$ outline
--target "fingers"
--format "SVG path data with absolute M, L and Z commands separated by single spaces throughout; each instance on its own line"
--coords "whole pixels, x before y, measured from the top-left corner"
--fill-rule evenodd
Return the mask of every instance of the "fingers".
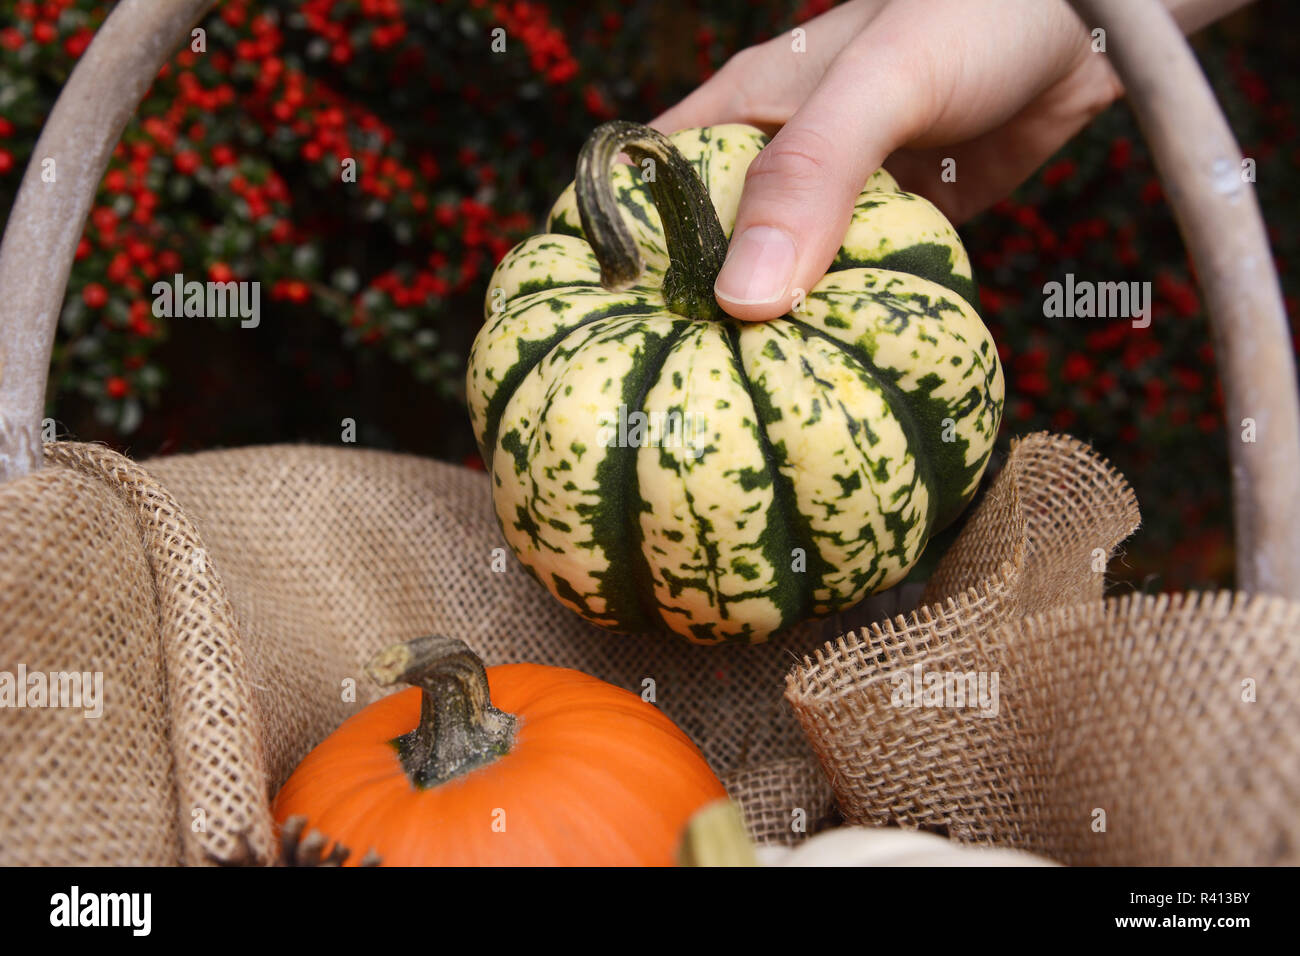
M 863 185 L 888 154 L 911 135 L 925 108 L 917 99 L 921 85 L 907 80 L 904 64 L 891 64 L 888 49 L 873 40 L 870 28 L 839 54 L 820 84 L 750 166 L 727 259 L 714 285 L 717 302 L 732 317 L 760 321 L 786 314 L 801 291 L 809 290 L 820 280 L 835 257 Z
M 738 52 L 713 76 L 684 99 L 649 123 L 665 135 L 682 129 L 728 123 L 747 123 L 772 134 L 784 123 L 815 88 L 833 60 L 851 39 L 865 28 L 885 4 L 886 0 L 851 0 L 801 25 L 798 36 L 794 31 L 779 34 L 770 41 Z
M 857 0 L 809 22 L 803 52 L 785 34 L 736 57 L 711 81 L 655 122 L 663 130 L 736 121 L 781 128 L 749 168 L 727 259 L 714 284 L 717 301 L 726 312 L 739 319 L 762 320 L 785 314 L 803 291 L 813 288 L 833 261 L 866 177 L 904 143 L 917 152 L 898 158 L 915 179 L 929 175 L 922 164 L 936 160 L 927 150 L 967 140 L 961 197 L 941 188 L 943 206 L 960 215 L 981 207 L 996 193 L 1021 179 L 1055 146 L 1050 137 L 1077 129 L 1076 111 L 1047 94 L 1065 76 L 1087 68 L 1087 33 L 1067 4 L 1028 0 L 910 0 L 904 3 Z M 1040 115 L 1017 115 L 1038 99 Z M 993 23 L 1015 24 L 1014 30 L 990 28 Z

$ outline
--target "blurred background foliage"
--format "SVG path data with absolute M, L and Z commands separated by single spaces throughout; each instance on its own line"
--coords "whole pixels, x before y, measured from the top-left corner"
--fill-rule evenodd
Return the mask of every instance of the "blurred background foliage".
M 340 442 L 344 419 L 354 419 L 359 444 L 478 464 L 463 402 L 463 372 L 491 269 L 510 245 L 532 232 L 571 174 L 576 153 L 590 128 L 611 117 L 646 119 L 678 99 L 744 46 L 766 39 L 831 6 L 826 2 L 607 0 L 572 3 L 400 0 L 226 0 L 205 21 L 207 52 L 182 51 L 160 75 L 114 156 L 77 254 L 56 346 L 48 409 L 63 436 L 105 442 L 135 457 L 268 442 Z M 1232 584 L 1232 554 L 1225 424 L 1206 317 L 1194 276 L 1131 112 L 1120 102 L 1008 199 L 961 229 L 981 283 L 981 308 L 1007 365 L 1008 401 L 1001 442 L 1039 428 L 1068 432 L 1091 442 L 1129 477 L 1143 506 L 1144 524 L 1114 568 L 1123 586 L 1148 589 Z M 1257 185 L 1292 318 L 1297 314 L 1297 62 L 1300 43 L 1294 4 L 1262 0 L 1196 38 L 1195 48 L 1247 156 L 1256 160 Z M 45 116 L 112 4 L 103 0 L 0 0 L 0 215 L 7 215 Z M 1155 295 L 1152 328 L 1134 331 L 1125 320 L 1044 318 L 1042 286 L 1069 273 L 1099 281 L 1151 281 Z M 151 285 L 179 272 L 188 279 L 255 280 L 263 287 L 261 324 L 246 330 L 235 320 L 154 317 Z M 359 164 L 356 184 L 340 182 L 340 162 L 349 156 Z M 506 50 L 490 51 L 497 27 L 505 30 Z

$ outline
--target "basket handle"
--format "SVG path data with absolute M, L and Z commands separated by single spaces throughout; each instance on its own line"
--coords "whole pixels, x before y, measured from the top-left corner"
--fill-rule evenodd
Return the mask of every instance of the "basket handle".
M 39 138 L 17 194 L 0 247 L 0 483 L 38 469 L 42 462 L 41 427 L 54 336 L 75 253 L 100 182 L 123 131 L 163 66 L 218 0 L 120 0 L 101 26 L 61 92 Z M 42 182 L 43 160 L 53 158 L 55 182 Z
M 1242 181 L 1243 155 L 1184 36 L 1159 0 L 1069 0 L 1084 21 L 1106 30 L 1107 49 L 1147 142 L 1206 297 L 1218 369 L 1224 392 L 1234 505 L 1237 587 L 1243 591 L 1271 593 L 1300 600 L 1300 497 L 1294 493 L 1300 476 L 1300 406 L 1291 338 L 1276 271 L 1252 183 Z M 1248 417 L 1256 421 L 1256 442 L 1242 441 L 1242 421 Z

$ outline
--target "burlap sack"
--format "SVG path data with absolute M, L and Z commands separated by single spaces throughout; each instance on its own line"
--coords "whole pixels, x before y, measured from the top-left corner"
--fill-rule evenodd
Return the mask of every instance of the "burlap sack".
M 786 842 L 802 837 L 787 806 L 826 820 L 832 796 L 779 690 L 790 665 L 844 626 L 842 621 L 813 622 L 775 644 L 752 648 L 702 648 L 660 636 L 617 636 L 592 628 L 552 600 L 502 548 L 485 474 L 415 457 L 352 449 L 276 446 L 180 456 L 140 465 L 96 445 L 49 444 L 46 469 L 0 489 L 0 669 L 104 670 L 104 717 L 36 710 L 0 712 L 0 863 L 163 863 L 272 858 L 274 842 L 267 801 L 308 750 L 378 694 L 360 667 L 373 652 L 392 642 L 432 632 L 461 636 L 490 663 L 525 660 L 579 668 L 641 694 L 652 680 L 656 703 L 696 741 L 744 808 Z M 764 809 L 775 800 L 782 808 L 775 827 Z
M 1077 850 L 1063 838 L 1081 785 L 1052 762 L 1077 747 L 1078 725 L 1061 721 L 1062 691 L 1008 695 L 1015 718 L 949 724 L 881 708 L 871 689 L 892 658 L 989 660 L 977 635 L 1035 609 L 1100 596 L 1093 548 L 1107 553 L 1137 523 L 1136 507 L 1123 482 L 1076 441 L 1037 435 L 1021 443 L 931 582 L 931 592 L 990 577 L 946 608 L 820 650 L 791 678 L 788 695 L 821 760 L 822 774 L 780 693 L 782 675 L 849 622 L 849 617 L 811 623 L 777 644 L 758 648 L 699 648 L 663 638 L 614 636 L 591 628 L 559 606 L 508 557 L 503 573 L 492 569 L 499 543 L 485 475 L 413 457 L 357 450 L 285 446 L 205 453 L 136 464 L 100 447 L 64 443 L 47 446 L 46 470 L 0 487 L 0 670 L 101 670 L 106 684 L 102 718 L 55 710 L 0 711 L 0 863 L 150 863 L 267 862 L 274 852 L 268 799 L 307 750 L 377 694 L 360 663 L 384 644 L 433 631 L 462 636 L 491 663 L 520 659 L 575 666 L 639 692 L 653 679 L 657 704 L 699 743 L 763 842 L 792 842 L 835 819 L 828 779 L 852 819 L 943 824 L 963 838 L 1022 844 L 1069 861 Z M 1250 803 L 1187 778 L 1186 749 L 1148 757 L 1134 709 L 1098 703 L 1096 720 L 1119 779 L 1140 758 L 1162 774 L 1145 789 L 1110 793 L 1111 846 L 1126 832 L 1128 852 L 1158 860 L 1159 829 L 1148 823 L 1175 794 L 1194 794 L 1209 815 Z M 1260 716 L 1233 745 L 1261 757 L 1257 773 L 1280 773 L 1269 799 L 1295 799 L 1294 775 L 1253 732 L 1295 724 L 1263 690 L 1280 672 L 1259 668 Z M 1104 641 L 1097 628 L 1114 627 L 1106 604 L 1059 619 L 1074 629 L 1069 674 L 1111 674 Z M 1059 657 L 1032 637 L 988 646 L 1018 650 L 1003 666 L 1009 673 L 1038 675 Z M 901 589 L 872 600 L 857 616 L 896 613 L 916 600 L 915 590 Z M 1139 608 L 1130 627 L 1163 627 L 1167 610 Z M 1169 618 L 1170 634 L 1180 634 L 1210 608 Z M 1180 660 L 1174 643 L 1162 663 Z
M 1068 864 L 1264 864 L 1300 862 L 1300 706 L 1294 692 L 1300 684 L 1300 604 L 1230 595 L 1139 596 L 1103 601 L 1099 562 L 1138 522 L 1136 503 L 1123 481 L 1078 442 L 1034 435 L 1016 448 L 979 511 L 930 583 L 930 594 L 953 593 L 948 600 L 866 628 L 822 648 L 789 676 L 786 694 L 833 785 L 840 810 L 850 822 L 928 827 L 965 841 L 1023 847 Z M 948 672 L 999 676 L 997 714 L 985 717 L 976 707 L 916 706 L 897 690 L 919 686 L 917 677 Z

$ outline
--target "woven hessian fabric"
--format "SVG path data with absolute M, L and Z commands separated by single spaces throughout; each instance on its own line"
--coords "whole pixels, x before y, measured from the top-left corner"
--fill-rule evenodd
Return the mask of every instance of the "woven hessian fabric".
M 1025 848 L 1069 865 L 1256 865 L 1300 862 L 1300 705 L 1293 689 L 1300 685 L 1300 605 L 1278 599 L 1227 594 L 1133 595 L 1102 600 L 1104 560 L 1138 524 L 1137 503 L 1124 481 L 1083 444 L 1060 436 L 1034 435 L 1018 444 L 975 515 L 928 585 L 925 604 L 910 614 L 870 625 L 828 644 L 790 673 L 786 694 L 832 783 L 840 811 L 849 823 L 926 827 L 966 842 Z M 976 675 L 998 676 L 997 709 L 951 705 L 954 699 L 899 694 L 946 675 Z
M 808 624 L 764 647 L 693 647 L 673 637 L 608 635 L 563 609 L 504 551 L 484 473 L 410 456 L 345 448 L 270 446 L 171 457 L 138 464 L 96 445 L 47 444 L 46 469 L 0 487 L 0 670 L 102 671 L 105 701 L 98 719 L 67 709 L 14 709 L 0 714 L 0 864 L 270 862 L 276 845 L 268 801 L 299 760 L 344 720 L 380 695 L 360 667 L 372 653 L 394 642 L 433 632 L 462 637 L 490 664 L 522 660 L 577 668 L 639 693 L 653 687 L 654 702 L 698 743 L 761 842 L 793 843 L 844 816 L 853 821 L 936 827 L 959 839 L 1026 847 L 1065 862 L 1274 862 L 1295 859 L 1297 793 L 1295 677 L 1297 610 L 1285 602 L 1219 598 L 1101 600 L 1105 561 L 1138 523 L 1137 506 L 1126 483 L 1079 441 L 1038 434 L 1020 442 L 933 577 L 918 612 L 845 635 L 849 616 Z M 1000 672 L 1000 715 L 889 705 L 890 674 L 916 665 Z M 864 613 L 900 612 L 899 591 L 871 602 Z M 1256 680 L 1257 701 L 1242 702 L 1244 678 Z M 1105 810 L 1106 831 L 1097 832 L 1095 809 Z

